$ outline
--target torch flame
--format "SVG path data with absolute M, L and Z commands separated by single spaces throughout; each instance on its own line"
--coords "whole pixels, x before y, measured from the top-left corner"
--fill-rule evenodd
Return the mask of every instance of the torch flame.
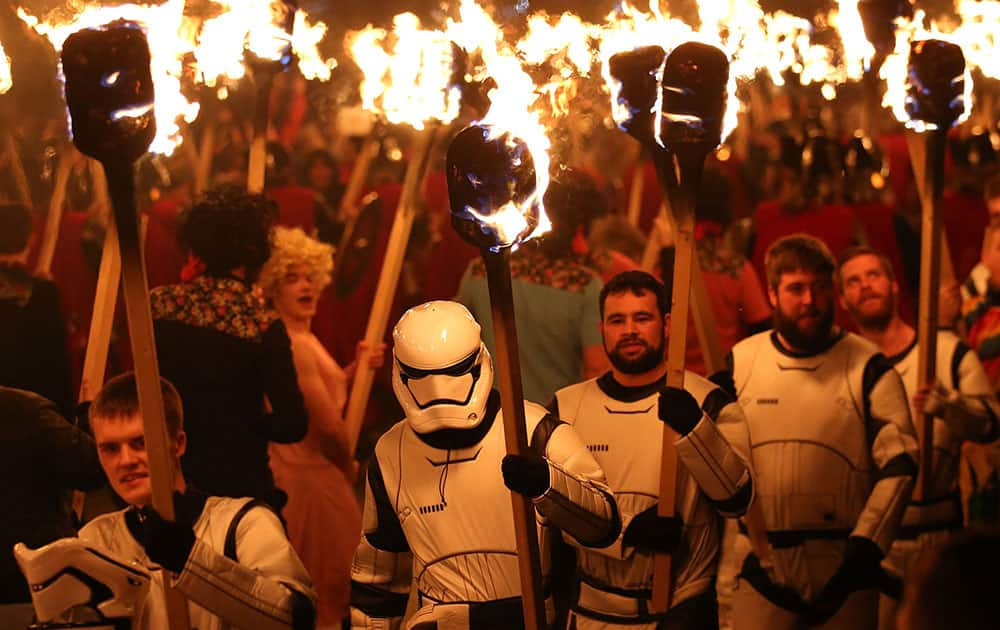
M 10 90 L 13 86 L 13 82 L 11 70 L 10 60 L 6 55 L 3 48 L 2 42 L 0 42 L 0 95 Z
M 956 44 L 962 47 L 964 53 L 967 48 L 956 33 L 948 34 L 939 31 L 937 25 L 932 25 L 929 30 L 925 25 L 926 16 L 923 10 L 916 10 L 912 20 L 898 18 L 894 51 L 888 56 L 878 75 L 885 81 L 886 89 L 882 102 L 883 107 L 891 109 L 895 117 L 907 127 L 921 133 L 937 129 L 937 125 L 918 119 L 911 119 L 906 109 L 908 96 L 907 81 L 911 43 L 931 39 L 938 39 Z M 973 101 L 973 82 L 967 57 L 964 78 L 964 92 L 961 98 L 964 105 L 964 111 L 953 124 L 958 125 L 968 119 L 971 114 Z
M 859 0 L 838 0 L 838 11 L 831 12 L 831 21 L 837 30 L 841 39 L 846 67 L 846 76 L 851 80 L 858 80 L 862 78 L 864 71 L 868 69 L 876 53 L 874 46 L 869 42 L 865 34 L 864 27 L 858 7 Z
M 466 50 L 479 52 L 483 60 L 485 75 L 493 78 L 497 84 L 488 94 L 491 104 L 489 111 L 478 124 L 489 130 L 487 141 L 506 135 L 508 143 L 524 142 L 534 160 L 535 178 L 535 191 L 522 208 L 502 207 L 487 217 L 479 216 L 480 220 L 495 227 L 499 236 L 519 234 L 518 225 L 524 230 L 527 225 L 524 215 L 537 207 L 539 220 L 535 228 L 522 242 L 539 236 L 551 230 L 551 223 L 544 209 L 543 198 L 550 181 L 550 142 L 541 119 L 540 105 L 545 102 L 531 77 L 525 70 L 514 46 L 504 41 L 503 33 L 486 11 L 473 0 L 463 0 L 459 10 L 460 21 L 449 20 L 446 31 L 450 38 Z M 511 246 L 515 248 L 520 244 L 512 241 Z
M 323 22 L 314 22 L 301 10 L 295 11 L 291 34 L 285 30 L 290 8 L 280 0 L 211 0 L 219 14 L 202 23 L 194 55 L 197 62 L 198 80 L 212 88 L 221 82 L 233 84 L 245 75 L 244 52 L 249 51 L 261 59 L 287 62 L 291 51 L 297 55 L 300 71 L 306 79 L 329 80 L 332 70 L 337 64 L 333 58 L 325 59 L 317 48 L 328 30 Z
M 443 32 L 423 29 L 419 19 L 413 13 L 403 13 L 394 17 L 392 32 L 368 25 L 365 29 L 348 34 L 347 48 L 364 75 L 360 89 L 364 109 L 384 115 L 390 123 L 405 123 L 416 129 L 423 129 L 425 123 L 434 120 L 449 123 L 457 117 L 460 104 L 460 88 L 452 84 L 454 57 L 451 41 Z
M 987 77 L 1000 80 L 1000 3 L 994 1 L 966 0 L 958 0 L 956 10 L 961 19 L 961 24 L 954 29 L 955 42 L 961 44 L 968 64 L 979 69 Z
M 194 46 L 183 14 L 184 0 L 168 0 L 162 4 L 146 6 L 131 4 L 112 6 L 87 6 L 74 1 L 62 12 L 55 12 L 40 20 L 20 7 L 17 12 L 20 19 L 41 35 L 45 36 L 58 54 L 68 36 L 82 29 L 95 28 L 119 19 L 123 19 L 138 24 L 146 35 L 151 55 L 150 68 L 155 90 L 156 135 L 150 147 L 151 152 L 169 155 L 182 141 L 179 119 L 191 122 L 198 116 L 200 105 L 188 101 L 181 92 L 180 85 L 184 55 L 192 51 Z

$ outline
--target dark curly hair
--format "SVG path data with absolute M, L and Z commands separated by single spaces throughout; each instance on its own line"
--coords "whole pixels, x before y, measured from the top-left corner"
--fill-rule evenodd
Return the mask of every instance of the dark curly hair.
M 182 216 L 178 233 L 181 246 L 191 252 L 205 263 L 207 274 L 215 276 L 227 275 L 237 268 L 245 267 L 248 281 L 254 281 L 260 269 L 271 255 L 272 229 L 277 217 L 277 209 L 275 203 L 261 195 L 247 193 L 243 188 L 235 186 L 223 186 L 209 191 Z

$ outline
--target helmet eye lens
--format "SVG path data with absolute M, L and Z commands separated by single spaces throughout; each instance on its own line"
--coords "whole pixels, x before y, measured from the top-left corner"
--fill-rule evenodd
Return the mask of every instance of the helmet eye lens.
M 451 366 L 439 369 L 421 369 L 410 366 L 397 359 L 401 374 L 406 380 L 415 380 L 434 375 L 440 375 L 457 377 L 469 373 L 478 361 L 480 349 L 478 348 L 469 355 L 457 363 Z

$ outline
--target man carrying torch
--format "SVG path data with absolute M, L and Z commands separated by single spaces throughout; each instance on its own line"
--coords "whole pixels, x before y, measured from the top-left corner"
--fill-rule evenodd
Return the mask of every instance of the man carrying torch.
M 504 435 L 509 416 L 501 412 L 500 393 L 494 389 L 494 363 L 481 338 L 479 326 L 462 304 L 436 300 L 407 310 L 393 331 L 393 389 L 407 416 L 380 438 L 368 470 L 362 537 L 352 566 L 352 628 L 395 627 L 405 610 L 411 581 L 415 579 L 419 609 L 408 627 L 436 621 L 438 629 L 508 629 L 535 626 L 523 616 L 518 566 L 522 549 L 516 544 L 508 488 L 530 502 L 539 519 L 543 544 L 550 526 L 560 528 L 581 545 L 597 546 L 612 543 L 619 531 L 618 514 L 601 469 L 571 427 L 532 403 L 522 402 L 531 439 L 529 452 L 505 456 Z
M 628 271 L 614 277 L 601 293 L 601 334 L 613 368 L 603 376 L 559 390 L 551 410 L 574 427 L 607 474 L 620 510 L 624 533 L 612 545 L 602 549 L 578 549 L 577 585 L 571 615 L 576 628 L 668 628 L 699 630 L 718 627 L 714 585 L 721 530 L 716 513 L 730 517 L 743 515 L 752 501 L 753 491 L 746 420 L 734 398 L 710 381 L 688 372 L 682 388 L 667 386 L 666 340 L 670 329 L 670 305 L 662 283 L 643 271 Z M 665 424 L 680 436 L 674 444 L 684 469 L 679 474 L 677 515 L 666 517 L 657 516 L 662 436 Z M 653 610 L 650 603 L 655 553 L 672 553 L 676 558 L 671 609 L 664 613 Z
M 497 339 L 496 376 L 500 391 L 493 391 L 494 362 L 481 340 L 480 327 L 465 308 L 454 302 L 431 302 L 407 311 L 394 330 L 393 388 L 407 416 L 378 441 L 368 479 L 362 540 L 354 561 L 353 627 L 374 627 L 373 617 L 402 616 L 412 568 L 398 554 L 411 554 L 420 610 L 410 623 L 436 622 L 438 628 L 543 628 L 551 619 L 543 602 L 539 542 L 545 551 L 549 525 L 561 529 L 583 546 L 606 546 L 616 539 L 620 530 L 618 511 L 599 466 L 572 428 L 534 404 L 525 402 L 520 388 L 509 269 L 509 249 L 533 232 L 539 221 L 547 169 L 538 167 L 525 141 L 490 125 L 473 125 L 457 135 L 448 152 L 448 172 L 453 224 L 463 237 L 481 248 L 488 270 Z M 537 530 L 536 514 L 544 528 Z

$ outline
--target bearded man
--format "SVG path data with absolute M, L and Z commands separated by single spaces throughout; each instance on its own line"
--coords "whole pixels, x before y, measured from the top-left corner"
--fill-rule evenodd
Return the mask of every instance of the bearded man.
M 883 253 L 867 247 L 857 247 L 842 253 L 837 276 L 837 286 L 842 304 L 855 320 L 861 335 L 878 346 L 900 375 L 909 398 L 911 415 L 915 420 L 921 412 L 934 415 L 932 468 L 920 475 L 931 475 L 931 494 L 907 505 L 899 532 L 883 565 L 888 571 L 905 579 L 911 576 L 917 559 L 924 550 L 943 543 L 951 532 L 962 527 L 962 511 L 958 480 L 961 451 L 964 441 L 987 443 L 998 438 L 998 416 L 1000 412 L 988 378 L 977 356 L 952 331 L 937 332 L 936 381 L 918 389 L 918 346 L 915 330 L 900 318 L 898 307 L 899 288 L 891 263 Z M 880 602 L 880 628 L 895 628 L 896 603 L 884 595 Z
M 871 342 L 833 326 L 835 260 L 820 240 L 799 233 L 774 242 L 765 256 L 769 298 L 774 309 L 774 330 L 754 335 L 735 345 L 730 356 L 731 384 L 748 420 L 757 493 L 773 554 L 771 567 L 763 568 L 742 533 L 723 552 L 745 554 L 733 601 L 733 624 L 736 629 L 795 629 L 807 624 L 830 628 L 876 628 L 879 585 L 883 577 L 880 563 L 892 545 L 916 476 L 917 443 L 901 378 Z
M 685 374 L 683 390 L 666 386 L 665 346 L 670 324 L 670 303 L 660 281 L 643 271 L 628 271 L 611 278 L 600 294 L 600 334 L 612 368 L 601 376 L 558 390 L 550 407 L 552 413 L 573 426 L 604 471 L 620 512 L 622 532 L 609 547 L 589 549 L 564 536 L 577 550 L 577 566 L 569 624 L 570 628 L 667 628 L 676 630 L 717 628 L 718 618 L 714 586 L 721 529 L 718 514 L 733 517 L 744 514 L 753 497 L 753 481 L 748 463 L 748 439 L 745 418 L 735 400 L 715 384 L 690 372 Z M 663 427 L 664 422 L 681 436 L 675 443 L 679 458 L 676 516 L 667 518 L 657 516 Z M 673 553 L 672 606 L 666 613 L 653 613 L 650 603 L 654 558 L 656 552 Z

